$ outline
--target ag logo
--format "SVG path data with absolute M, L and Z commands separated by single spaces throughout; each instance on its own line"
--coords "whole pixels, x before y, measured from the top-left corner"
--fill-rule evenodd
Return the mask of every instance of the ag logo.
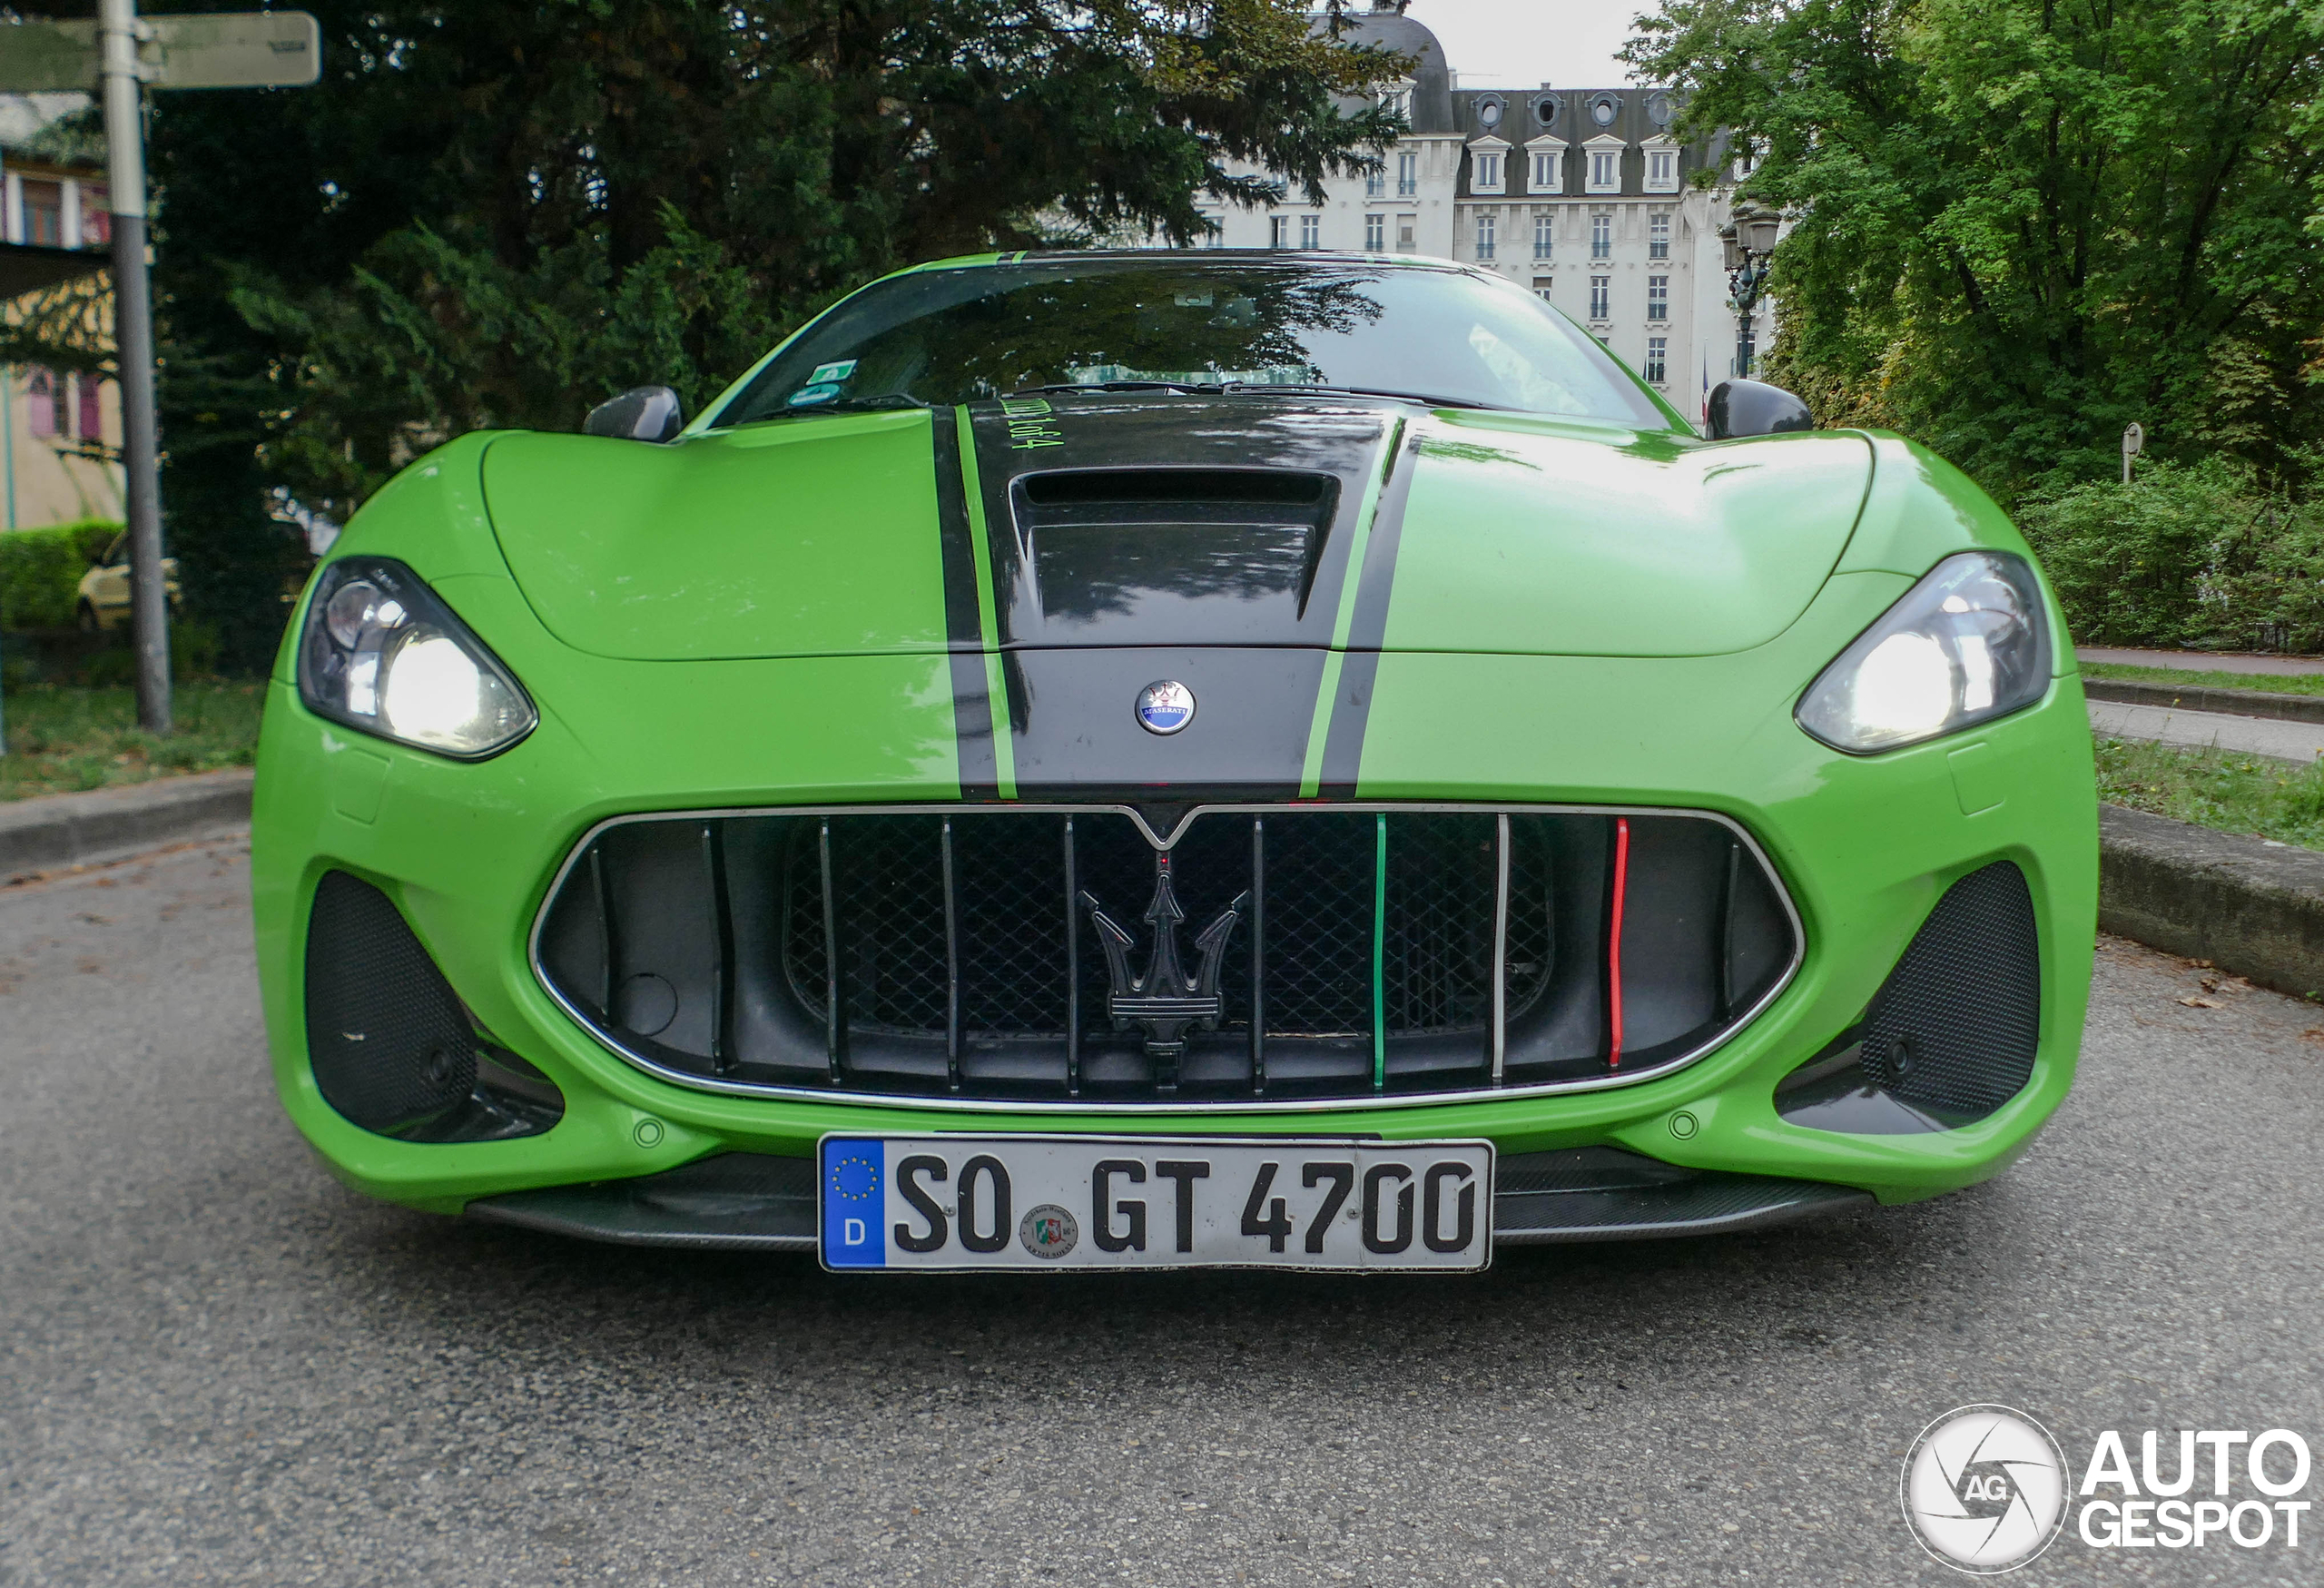
M 1957 1408 L 1924 1429 L 1905 1458 L 1900 1486 L 1904 1514 L 1916 1538 L 1938 1560 L 1971 1573 L 1993 1574 L 2021 1567 L 2043 1551 L 2062 1528 L 2066 1510 L 2065 1471 L 2062 1452 L 2044 1428 L 2023 1414 L 2001 1406 L 1982 1405 Z

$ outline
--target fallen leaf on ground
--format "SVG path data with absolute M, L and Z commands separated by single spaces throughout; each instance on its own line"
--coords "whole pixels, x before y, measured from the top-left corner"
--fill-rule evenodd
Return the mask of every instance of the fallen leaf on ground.
M 2222 1001 L 2199 995 L 2187 995 L 2180 998 L 2177 1001 L 2188 1007 L 2209 1009 L 2221 1009 L 2226 1006 Z

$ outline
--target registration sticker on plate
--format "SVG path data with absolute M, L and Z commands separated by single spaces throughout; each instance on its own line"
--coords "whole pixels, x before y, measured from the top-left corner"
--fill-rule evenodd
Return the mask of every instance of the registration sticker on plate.
M 818 1153 L 820 1254 L 832 1270 L 1087 1269 L 1245 1267 L 1371 1271 L 1482 1269 L 1491 1260 L 1494 1149 L 1481 1139 L 1384 1144 L 1340 1140 L 947 1134 L 907 1137 L 825 1136 Z

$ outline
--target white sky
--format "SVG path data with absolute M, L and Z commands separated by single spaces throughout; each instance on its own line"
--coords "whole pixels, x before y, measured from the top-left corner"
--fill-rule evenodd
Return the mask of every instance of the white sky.
M 1630 35 L 1632 16 L 1657 9 L 1652 0 L 1411 0 L 1406 15 L 1428 26 L 1438 37 L 1462 87 L 1531 88 L 1545 82 L 1561 88 L 1619 87 L 1629 82 L 1626 72 L 1614 57 Z

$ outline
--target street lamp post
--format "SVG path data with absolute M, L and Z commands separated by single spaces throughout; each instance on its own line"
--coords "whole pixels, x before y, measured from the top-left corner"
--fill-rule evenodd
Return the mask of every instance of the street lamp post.
M 1738 326 L 1735 374 L 1737 378 L 1748 379 L 1754 361 L 1753 314 L 1765 284 L 1780 226 L 1780 213 L 1747 200 L 1736 208 L 1731 223 L 1720 232 L 1730 284 L 1731 301 L 1738 313 Z

